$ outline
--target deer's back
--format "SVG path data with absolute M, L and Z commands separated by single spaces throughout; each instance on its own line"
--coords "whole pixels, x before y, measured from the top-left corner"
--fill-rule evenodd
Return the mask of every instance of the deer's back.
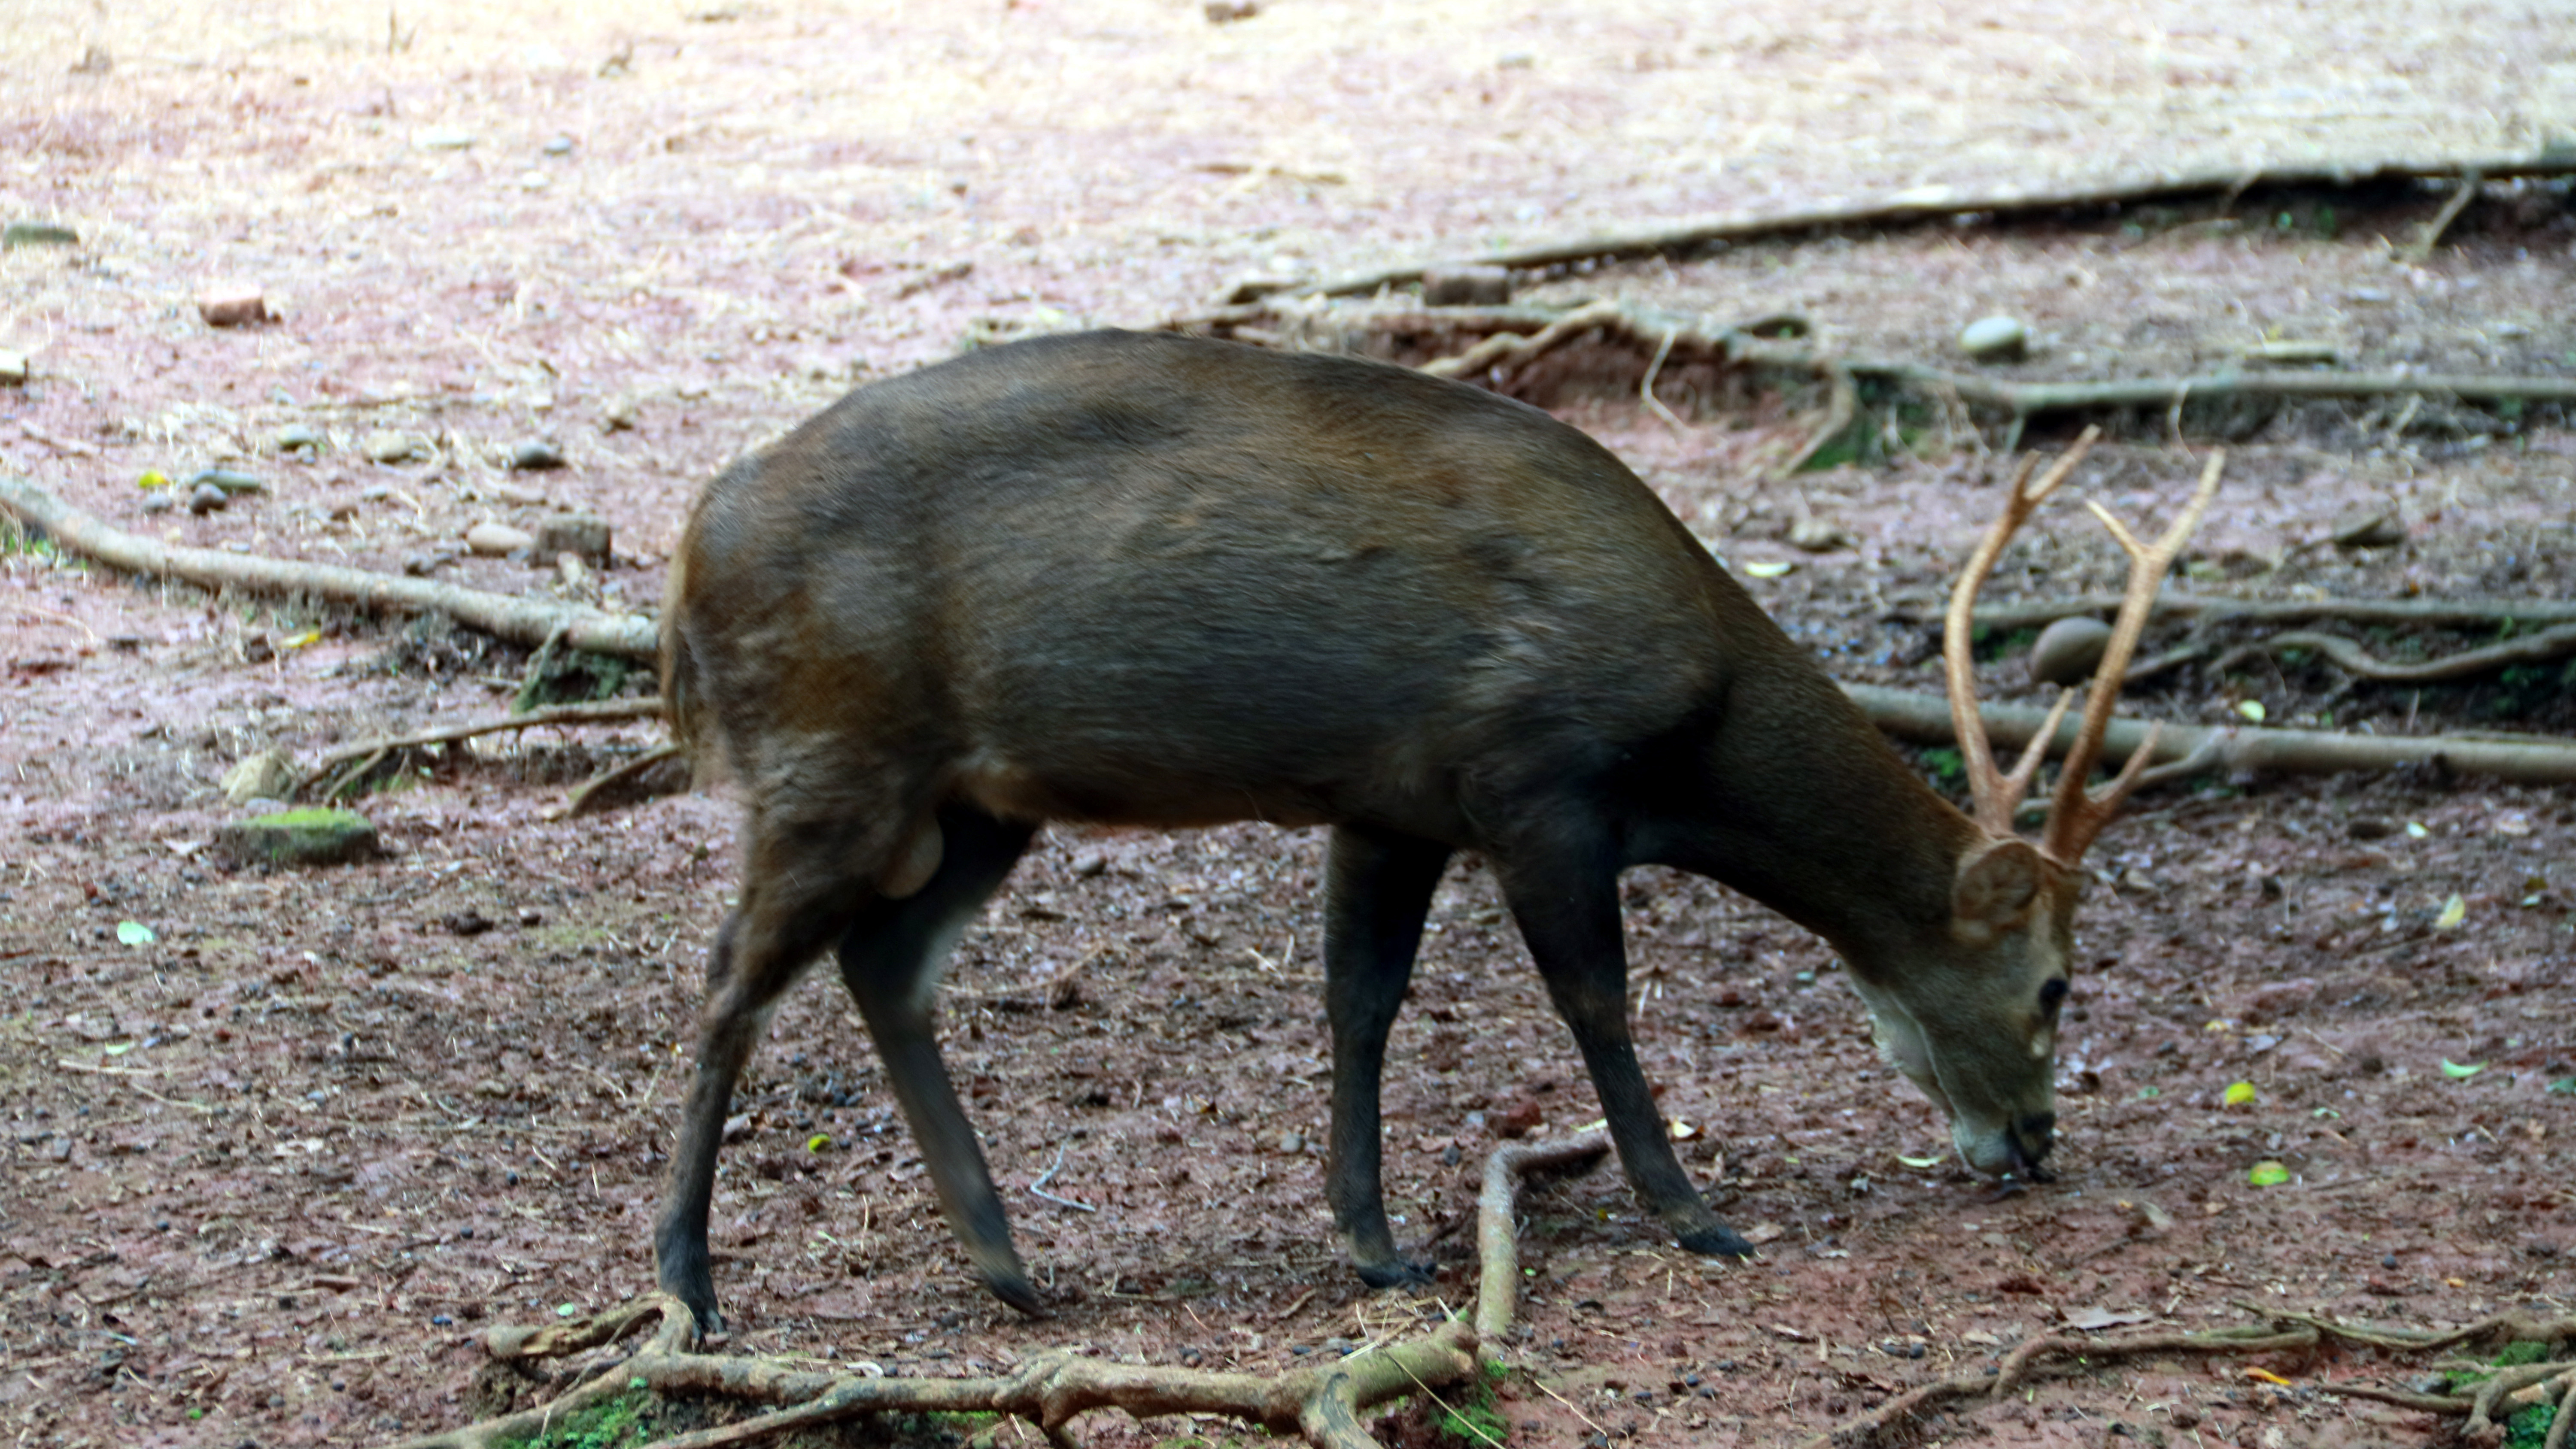
M 709 485 L 677 556 L 667 624 L 675 703 L 700 735 L 716 735 L 754 791 L 830 792 L 830 779 L 893 769 L 966 794 L 1004 814 L 1182 824 L 1255 817 L 1294 822 L 1365 818 L 1458 838 L 1461 791 L 1512 787 L 1514 775 L 1599 769 L 1712 705 L 1731 671 L 1789 646 L 1632 473 L 1585 436 L 1522 404 L 1394 367 L 1156 334 L 1095 333 L 999 347 L 861 389 Z

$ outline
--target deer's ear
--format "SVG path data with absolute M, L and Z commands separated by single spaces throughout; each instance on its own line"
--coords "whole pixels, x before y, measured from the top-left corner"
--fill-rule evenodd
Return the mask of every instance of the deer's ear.
M 1963 857 L 1954 887 L 1953 929 L 1971 943 L 1991 940 L 2020 927 L 2029 917 L 2042 891 L 2044 864 L 2038 849 L 2018 838 L 1995 840 Z

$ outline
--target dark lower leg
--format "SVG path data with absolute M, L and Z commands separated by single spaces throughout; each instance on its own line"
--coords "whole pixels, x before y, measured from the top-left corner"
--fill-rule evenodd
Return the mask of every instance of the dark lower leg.
M 1334 831 L 1329 850 L 1325 955 L 1333 1079 L 1326 1192 L 1344 1247 L 1361 1278 L 1376 1288 L 1429 1281 L 1428 1266 L 1405 1259 L 1395 1246 L 1383 1201 L 1380 1102 L 1384 1049 L 1406 991 L 1427 909 L 1451 850 L 1438 842 L 1342 827 Z
M 690 1307 L 702 1331 L 721 1331 L 709 1261 L 708 1228 L 717 1156 L 733 1088 L 758 1039 L 776 992 L 753 989 L 763 984 L 742 973 L 736 950 L 744 927 L 740 911 L 728 917 L 710 954 L 708 1001 L 697 1047 L 697 1059 L 654 1236 L 658 1284 Z
M 874 905 L 845 935 L 840 952 L 843 974 L 881 1056 L 949 1222 L 983 1281 L 1004 1302 L 1033 1315 L 1044 1311 L 1011 1241 L 1009 1225 L 973 1129 L 957 1097 L 936 1044 L 932 1008 L 937 980 L 958 934 L 969 924 L 1024 850 L 1033 830 L 960 806 L 941 810 L 942 859 L 930 880 L 915 895 Z
M 1752 1250 L 1706 1204 L 1680 1164 L 1636 1056 L 1626 1014 L 1625 961 L 1614 868 L 1576 857 L 1545 864 L 1517 860 L 1505 877 L 1505 890 L 1555 1005 L 1571 1029 L 1603 1107 L 1609 1135 L 1634 1191 L 1686 1248 L 1699 1253 L 1742 1255 Z

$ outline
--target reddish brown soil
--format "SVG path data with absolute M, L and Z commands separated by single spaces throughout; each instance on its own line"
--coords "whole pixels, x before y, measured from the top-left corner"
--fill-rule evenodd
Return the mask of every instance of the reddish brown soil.
M 474 6 L 396 20 L 405 48 L 354 20 L 41 9 L 7 38 L 0 212 L 74 222 L 79 246 L 0 252 L 0 348 L 34 354 L 37 380 L 0 393 L 0 463 L 126 525 L 187 541 L 541 590 L 523 565 L 448 557 L 467 524 L 587 503 L 619 530 L 607 597 L 646 606 L 687 496 L 720 462 L 865 377 L 945 355 L 964 336 L 1191 312 L 1239 272 L 1310 270 L 1936 179 L 1966 185 L 2311 152 L 2493 150 L 2560 105 L 2569 38 L 2484 6 L 2140 8 L 2096 64 L 2045 14 L 1981 25 L 1851 3 L 1735 7 L 1720 27 L 1644 4 L 1507 16 L 1459 3 L 1405 16 L 1282 0 L 1248 23 L 1210 28 L 1195 5 L 930 7 L 859 17 L 744 7 L 529 24 Z M 115 578 L 24 548 L 0 558 L 0 1369 L 0 1426 L 17 1444 L 343 1445 L 422 1433 L 479 1407 L 477 1329 L 610 1304 L 650 1284 L 646 1244 L 708 937 L 732 885 L 733 807 L 721 794 L 669 797 L 599 820 L 548 820 L 564 783 L 651 741 L 644 728 L 509 738 L 443 758 L 366 804 L 390 854 L 332 871 L 230 872 L 206 852 L 234 760 L 499 712 L 525 655 L 469 637 Z M 2576 1145 L 2576 796 L 2419 776 L 2222 782 L 2147 797 L 2096 846 L 2055 1182 L 2007 1195 L 1942 1166 L 1938 1114 L 1873 1058 L 1859 1005 L 1815 940 L 1708 882 L 1641 870 L 1626 885 L 1642 1054 L 1719 1209 L 1768 1243 L 1751 1264 L 1678 1254 L 1606 1170 L 1531 1195 L 1513 1443 L 1781 1444 L 2094 1310 L 2189 1330 L 2284 1306 L 2432 1327 L 2515 1305 L 2569 1309 Z M 713 1235 L 737 1345 L 956 1374 L 1059 1343 L 1129 1360 L 1272 1370 L 1398 1329 L 1469 1292 L 1461 1214 L 1499 1127 L 1580 1127 L 1598 1108 L 1480 869 L 1452 873 L 1389 1061 L 1388 1179 L 1402 1233 L 1438 1240 L 1442 1282 L 1418 1298 L 1367 1294 L 1336 1260 L 1320 1195 L 1324 1044 L 1315 985 L 1317 837 L 1248 827 L 1172 837 L 1052 830 L 961 949 L 945 993 L 948 1050 L 1057 1319 L 1023 1323 L 970 1285 L 847 1001 L 818 981 L 792 996 L 742 1093 Z M 2438 195 L 2326 231 L 2311 211 L 2127 232 L 2086 223 L 1770 245 L 1549 283 L 1736 318 L 1794 309 L 1850 351 L 1937 358 L 1959 322 L 2014 309 L 2040 332 L 2032 374 L 2121 376 L 2209 365 L 2271 335 L 2335 341 L 2351 365 L 2566 372 L 2576 271 L 2563 194 L 2532 192 L 2473 210 L 2429 263 L 2389 255 Z M 2423 422 L 2361 405 L 2283 415 L 2249 432 L 2192 562 L 2202 586 L 2255 594 L 2571 596 L 2576 440 L 2559 420 Z M 1754 591 L 1844 677 L 1933 685 L 1917 623 L 1994 497 L 1973 451 L 1760 485 L 1755 464 L 1801 436 L 1783 400 L 1685 427 L 1565 398 L 1732 561 L 1798 563 Z M 2413 1369 L 2331 1355 L 2246 1364 L 2161 1359 L 2099 1368 L 1935 1429 L 2020 1445 L 2421 1443 L 2434 1421 L 2324 1391 Z M 2568 727 L 2563 680 L 2355 692 L 2322 670 L 2255 670 L 2145 690 L 2145 713 L 2406 730 Z M 1998 576 L 1998 599 L 2106 586 L 2110 550 L 2068 506 Z M 259 472 L 273 491 L 206 516 L 141 513 L 137 476 L 222 463 Z M 2191 460 L 2135 443 L 2107 451 L 2082 486 L 2135 517 L 2171 507 Z M 266 284 L 282 322 L 211 331 L 187 299 L 219 276 Z M 2407 543 L 2348 557 L 2318 540 L 2357 505 L 2395 505 Z M 1228 1438 L 1222 1424 L 1083 1422 L 1092 1443 Z M 1780 542 L 1800 507 L 1849 529 L 1854 547 L 1811 558 Z M 377 466 L 356 449 L 380 429 L 428 438 L 428 460 Z M 573 467 L 506 474 L 510 446 L 544 434 Z M 2402 50 L 2415 74 L 2395 90 L 2345 66 Z M 317 458 L 276 454 L 286 424 L 323 430 Z M 113 69 L 65 73 L 95 43 Z

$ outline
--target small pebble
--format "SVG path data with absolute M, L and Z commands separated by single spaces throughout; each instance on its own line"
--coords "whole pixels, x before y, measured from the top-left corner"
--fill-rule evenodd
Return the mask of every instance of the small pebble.
M 512 451 L 508 467 L 520 471 L 537 471 L 559 469 L 566 466 L 566 458 L 553 442 L 542 439 L 531 439 L 516 444 Z
M 184 480 L 182 486 L 192 488 L 207 486 L 218 488 L 227 494 L 259 494 L 267 491 L 264 483 L 254 475 L 237 470 L 222 468 L 203 469 Z
M 389 464 L 425 460 L 432 454 L 432 447 L 428 440 L 417 435 L 393 430 L 380 430 L 367 434 L 360 442 L 360 452 L 370 460 L 382 464 Z
M 603 519 L 587 513 L 553 515 L 541 521 L 533 543 L 539 556 L 549 559 L 571 553 L 590 565 L 606 567 L 610 560 L 612 536 L 610 525 Z
M 1467 266 L 1425 271 L 1422 281 L 1424 303 L 1431 306 L 1500 305 L 1510 302 L 1512 292 L 1511 275 L 1507 269 L 1496 266 Z
M 570 155 L 574 149 L 575 144 L 572 138 L 566 135 L 557 135 L 544 142 L 541 149 L 545 155 L 558 157 Z
M 24 354 L 0 349 L 0 385 L 22 385 L 28 380 L 31 370 L 30 359 Z
M 199 293 L 194 301 L 202 320 L 212 327 L 233 327 L 255 324 L 272 319 L 261 288 L 243 283 L 219 283 Z
M 2113 631 L 2110 625 L 2086 616 L 2070 616 L 2056 620 L 2043 630 L 2029 655 L 2030 678 L 2039 683 L 2072 687 L 2090 677 L 2102 659 Z
M 328 442 L 319 429 L 303 424 L 293 424 L 279 430 L 274 436 L 273 445 L 279 453 L 289 453 L 301 451 L 319 452 Z
M 141 511 L 148 515 L 155 515 L 167 512 L 176 506 L 177 500 L 168 489 L 153 491 L 145 496 L 141 504 Z
M 0 250 L 32 246 L 77 245 L 79 238 L 74 228 L 56 223 L 23 220 L 8 223 L 0 231 Z
M 210 483 L 197 485 L 191 492 L 188 499 L 188 507 L 191 512 L 200 515 L 226 509 L 231 496 L 222 488 Z
M 1791 546 L 1805 552 L 1822 553 L 1848 547 L 1853 540 L 1847 531 L 1829 521 L 1811 516 L 1798 518 L 1788 533 L 1787 540 Z
M 467 548 L 477 556 L 505 557 L 521 550 L 533 548 L 536 541 L 534 536 L 523 530 L 492 522 L 482 522 L 471 526 L 464 535 Z
M 416 149 L 428 151 L 454 151 L 467 149 L 475 145 L 476 137 L 470 132 L 453 128 L 432 127 L 419 130 L 412 133 L 411 142 Z
M 1958 336 L 1958 346 L 1973 359 L 1982 362 L 2003 362 L 2020 360 L 2028 354 L 2028 335 L 2025 326 L 2017 319 L 2004 315 L 1993 315 L 1971 322 Z
M 2383 505 L 2356 510 L 2337 520 L 2329 534 L 2329 541 L 2337 547 L 2351 549 L 2379 549 L 2393 547 L 2404 542 L 2407 536 L 2404 524 L 2394 508 Z

